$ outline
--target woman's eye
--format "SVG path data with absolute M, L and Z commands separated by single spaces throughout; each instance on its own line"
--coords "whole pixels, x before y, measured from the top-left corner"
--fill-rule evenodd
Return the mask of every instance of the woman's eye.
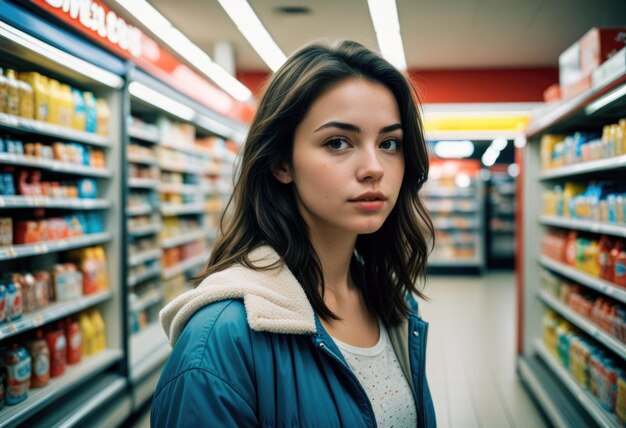
M 348 143 L 345 139 L 341 138 L 333 138 L 326 143 L 326 146 L 333 150 L 337 151 L 347 149 L 348 147 Z
M 389 139 L 384 141 L 380 144 L 380 148 L 384 150 L 392 152 L 396 152 L 399 148 L 399 141 L 395 139 Z

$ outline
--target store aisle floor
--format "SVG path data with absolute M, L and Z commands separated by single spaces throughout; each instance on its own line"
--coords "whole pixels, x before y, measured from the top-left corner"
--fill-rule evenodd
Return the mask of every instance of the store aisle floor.
M 427 354 L 427 371 L 438 420 L 438 426 L 442 428 L 462 428 L 469 427 L 492 428 L 539 428 L 547 426 L 515 373 L 516 358 L 515 353 L 515 280 L 513 274 L 497 272 L 475 277 L 467 276 L 429 276 L 425 292 L 431 301 L 421 303 L 421 314 L 430 324 Z

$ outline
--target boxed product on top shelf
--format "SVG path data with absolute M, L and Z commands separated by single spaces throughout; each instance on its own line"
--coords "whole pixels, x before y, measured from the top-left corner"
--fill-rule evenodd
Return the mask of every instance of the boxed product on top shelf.
M 83 312 L 43 326 L 33 332 L 20 336 L 14 337 L 2 343 L 0 350 L 0 383 L 0 419 L 4 405 L 18 405 L 28 399 L 30 390 L 46 387 L 51 379 L 62 378 L 66 371 L 67 365 L 72 366 L 80 364 L 83 358 L 94 356 L 106 349 L 106 325 L 98 308 L 92 308 Z
M 602 132 L 577 132 L 572 135 L 543 134 L 540 144 L 541 168 L 546 170 L 568 165 L 619 156 L 626 154 L 626 119 L 620 119 L 617 124 L 604 125 Z
M 28 71 L 17 72 L 12 69 L 7 69 L 5 73 L 0 68 L 0 113 L 32 119 L 82 131 L 103 135 L 107 135 L 109 131 L 110 109 L 108 104 L 104 99 L 96 98 L 92 92 L 79 90 L 36 72 Z
M 544 315 L 543 322 L 543 337 L 545 346 L 556 363 L 562 366 L 576 383 L 583 389 L 589 391 L 597 400 L 601 408 L 610 413 L 614 413 L 622 424 L 626 423 L 626 374 L 621 360 L 594 342 L 568 322 L 551 310 L 547 310 Z
M 543 214 L 550 216 L 597 221 L 616 224 L 625 224 L 626 205 L 624 201 L 626 197 L 626 186 L 623 182 L 607 181 L 585 183 L 567 182 L 555 185 L 552 189 L 546 189 L 543 193 Z
M 575 268 L 580 271 L 607 281 L 626 288 L 626 252 L 624 240 L 611 238 L 605 235 L 599 237 L 586 234 L 580 234 L 576 231 L 550 230 L 542 236 L 541 247 L 542 254 L 553 259 Z

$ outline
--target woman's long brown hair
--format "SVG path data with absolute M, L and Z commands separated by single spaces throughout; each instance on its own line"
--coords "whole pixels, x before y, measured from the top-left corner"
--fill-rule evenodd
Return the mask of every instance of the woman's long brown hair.
M 405 77 L 384 59 L 356 42 L 345 41 L 333 46 L 316 44 L 303 48 L 292 56 L 270 79 L 263 94 L 243 148 L 238 177 L 221 223 L 221 234 L 216 243 L 205 271 L 198 280 L 239 263 L 256 270 L 247 255 L 258 246 L 269 245 L 281 256 L 282 260 L 299 281 L 315 312 L 324 320 L 339 319 L 323 302 L 324 287 L 321 264 L 310 241 L 307 225 L 299 213 L 291 184 L 282 184 L 272 175 L 272 169 L 291 162 L 295 129 L 307 113 L 312 103 L 329 88 L 346 79 L 358 77 L 382 84 L 390 90 L 396 99 L 401 115 L 405 172 L 397 203 L 381 228 L 376 232 L 358 237 L 350 272 L 363 295 L 366 306 L 388 326 L 398 325 L 407 314 L 406 293 L 413 293 L 424 298 L 419 282 L 425 278 L 426 262 L 434 241 L 432 222 L 419 196 L 419 191 L 428 176 L 428 158 L 415 91 Z

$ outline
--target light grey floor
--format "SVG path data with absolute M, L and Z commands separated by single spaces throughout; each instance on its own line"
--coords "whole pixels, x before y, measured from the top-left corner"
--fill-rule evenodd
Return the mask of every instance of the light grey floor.
M 542 428 L 546 426 L 536 408 L 515 374 L 515 347 L 516 317 L 514 275 L 510 273 L 490 273 L 483 276 L 429 276 L 425 292 L 431 300 L 420 304 L 421 315 L 430 323 L 427 354 L 427 371 L 440 428 Z M 146 412 L 134 426 L 140 428 L 149 427 L 149 416 Z
M 430 323 L 427 354 L 427 372 L 434 401 L 439 427 L 463 428 L 468 427 L 491 428 L 538 428 L 546 426 L 534 404 L 519 381 L 515 372 L 516 314 L 514 275 L 510 273 L 492 273 L 482 276 L 429 276 L 424 293 L 432 300 L 420 304 L 421 315 Z

